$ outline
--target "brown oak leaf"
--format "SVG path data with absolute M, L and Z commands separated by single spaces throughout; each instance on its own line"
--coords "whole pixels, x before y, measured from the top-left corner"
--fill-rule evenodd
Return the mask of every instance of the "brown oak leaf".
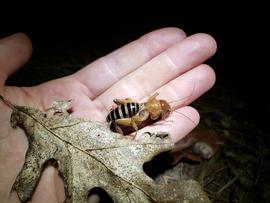
M 24 165 L 14 184 L 14 188 L 18 193 L 19 197 L 23 202 L 30 199 L 41 174 L 43 166 L 47 161 L 52 159 L 57 161 L 60 173 L 64 180 L 66 196 L 66 202 L 82 203 L 88 200 L 89 191 L 93 188 L 101 188 L 109 194 L 114 202 L 183 202 L 186 200 L 189 202 L 209 202 L 209 200 L 197 182 L 192 180 L 172 184 L 158 183 L 145 174 L 143 167 L 144 163 L 151 160 L 156 154 L 173 149 L 173 144 L 169 136 L 160 136 L 160 133 L 146 133 L 142 135 L 137 139 L 131 139 L 116 133 L 111 132 L 107 125 L 72 117 L 67 111 L 68 110 L 70 101 L 55 102 L 51 108 L 44 112 L 40 110 L 25 106 L 17 106 L 12 104 L 0 97 L 7 104 L 13 109 L 11 117 L 11 122 L 13 127 L 19 126 L 24 129 L 29 141 L 29 148 L 27 152 Z

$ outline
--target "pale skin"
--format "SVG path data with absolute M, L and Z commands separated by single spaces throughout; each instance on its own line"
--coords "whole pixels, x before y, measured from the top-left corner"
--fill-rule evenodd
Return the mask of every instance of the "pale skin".
M 72 75 L 32 87 L 15 87 L 5 86 L 5 82 L 8 77 L 27 62 L 31 55 L 32 47 L 30 40 L 25 34 L 19 33 L 0 40 L 0 94 L 13 103 L 21 105 L 26 105 L 45 109 L 55 100 L 62 100 L 73 99 L 72 105 L 73 115 L 96 121 L 104 122 L 115 98 L 131 98 L 137 101 L 145 101 L 151 94 L 158 92 L 160 98 L 172 101 L 180 100 L 173 104 L 173 109 L 184 114 L 197 124 L 199 120 L 199 115 L 197 111 L 188 105 L 212 87 L 215 81 L 215 74 L 210 66 L 202 64 L 216 52 L 216 42 L 212 37 L 206 34 L 195 34 L 187 37 L 183 31 L 177 28 L 164 28 L 147 34 L 119 49 L 95 61 Z M 0 198 L 2 202 L 19 202 L 16 191 L 12 191 L 12 186 L 23 164 L 28 145 L 26 137 L 21 129 L 11 129 L 9 121 L 11 110 L 0 101 L 0 182 Z M 63 202 L 65 197 L 64 193 L 63 182 L 59 175 L 58 170 L 49 165 L 44 171 L 30 202 Z M 169 118 L 171 125 L 155 125 L 151 127 L 146 127 L 138 131 L 138 135 L 143 131 L 169 131 L 174 142 L 179 141 L 196 126 L 185 117 L 173 113 Z

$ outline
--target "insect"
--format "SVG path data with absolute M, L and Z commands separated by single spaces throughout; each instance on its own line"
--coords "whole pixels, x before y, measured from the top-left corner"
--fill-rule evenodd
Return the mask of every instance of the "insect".
M 119 126 L 131 127 L 137 132 L 141 124 L 149 119 L 153 121 L 160 119 L 164 120 L 169 116 L 172 111 L 171 107 L 167 101 L 163 100 L 155 99 L 160 94 L 156 93 L 147 99 L 147 101 L 143 103 L 139 103 L 129 98 L 123 99 L 115 99 L 113 100 L 117 107 L 110 112 L 106 117 L 106 121 L 112 124 L 116 131 L 121 134 L 124 134 L 122 129 Z

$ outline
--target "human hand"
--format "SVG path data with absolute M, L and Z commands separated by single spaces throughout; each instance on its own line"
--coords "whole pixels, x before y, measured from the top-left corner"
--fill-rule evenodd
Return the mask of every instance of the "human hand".
M 174 110 L 184 115 L 173 113 L 168 119 L 173 121 L 173 125 L 155 125 L 151 130 L 169 131 L 174 142 L 178 141 L 191 131 L 199 121 L 199 113 L 191 107 L 186 106 L 212 87 L 215 81 L 215 73 L 209 66 L 202 63 L 214 54 L 216 50 L 216 44 L 213 38 L 205 34 L 196 34 L 189 37 L 185 36 L 184 32 L 176 28 L 164 28 L 147 34 L 140 38 L 106 56 L 99 59 L 77 72 L 69 76 L 54 80 L 32 87 L 17 87 L 5 86 L 6 79 L 29 59 L 32 50 L 31 43 L 27 36 L 23 34 L 15 34 L 0 41 L 0 94 L 13 103 L 20 105 L 26 105 L 45 109 L 54 101 L 72 99 L 72 109 L 74 116 L 84 117 L 88 119 L 104 122 L 112 104 L 113 98 L 125 98 L 129 97 L 142 102 L 152 93 L 159 92 L 160 96 L 168 101 L 180 101 L 173 104 Z M 25 155 L 28 145 L 26 137 L 21 129 L 12 129 L 9 122 L 11 110 L 0 101 L 0 126 L 1 130 L 0 141 L 0 199 L 4 202 L 19 202 L 16 192 L 12 191 L 12 186 L 23 164 Z M 55 168 L 49 166 L 44 171 L 30 202 L 61 202 L 65 199 L 63 182 Z M 146 128 L 141 130 L 150 130 Z

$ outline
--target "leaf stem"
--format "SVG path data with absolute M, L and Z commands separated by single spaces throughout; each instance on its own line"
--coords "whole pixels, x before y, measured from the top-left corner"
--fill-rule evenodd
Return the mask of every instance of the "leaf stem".
M 13 110 L 15 109 L 15 107 L 11 102 L 7 100 L 1 95 L 0 96 L 0 100 L 2 100 L 4 104 L 5 104 Z

